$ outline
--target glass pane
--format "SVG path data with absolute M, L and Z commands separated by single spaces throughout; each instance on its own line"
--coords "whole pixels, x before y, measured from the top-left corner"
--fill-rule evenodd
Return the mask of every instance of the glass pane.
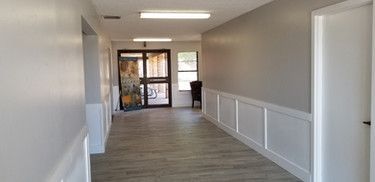
M 141 58 L 139 59 L 138 60 L 138 67 L 139 77 L 142 78 L 144 77 L 143 70 L 143 59 Z
M 147 56 L 147 76 L 148 78 L 153 77 L 168 77 L 168 69 L 167 58 L 167 54 L 165 53 L 148 53 Z
M 181 71 L 192 71 L 197 70 L 197 52 L 180 52 L 182 53 L 178 53 L 178 70 Z
M 142 58 L 142 53 L 121 53 L 121 57 L 129 57 Z
M 178 82 L 179 90 L 191 90 L 190 86 L 190 82 L 198 80 L 197 79 L 197 72 L 179 72 L 178 75 Z
M 148 84 L 148 104 L 151 105 L 158 105 L 169 104 L 168 85 L 167 83 L 161 83 L 157 84 Z
M 138 60 L 138 73 L 140 78 L 143 78 L 144 77 L 143 72 L 143 57 L 142 53 L 121 53 L 121 57 L 132 58 L 137 58 Z

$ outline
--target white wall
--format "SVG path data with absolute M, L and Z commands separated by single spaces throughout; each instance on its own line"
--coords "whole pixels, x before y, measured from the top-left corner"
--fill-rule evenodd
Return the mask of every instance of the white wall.
M 264 102 L 252 99 L 230 94 L 216 90 L 203 88 L 203 116 L 218 126 L 247 145 L 278 164 L 304 181 L 310 181 L 311 175 L 311 140 L 311 127 L 312 116 L 308 113 Z
M 113 62 L 114 78 L 113 76 L 114 85 L 118 85 L 118 69 L 117 50 L 126 49 L 170 49 L 171 51 L 172 86 L 172 107 L 178 107 L 191 106 L 191 92 L 182 92 L 178 91 L 178 73 L 177 52 L 183 52 L 198 51 L 199 71 L 199 79 L 202 80 L 202 63 L 203 61 L 201 55 L 201 44 L 199 41 L 185 42 L 179 42 L 157 43 L 148 43 L 146 48 L 143 47 L 143 43 L 137 43 L 126 41 L 112 41 L 113 53 Z
M 99 16 L 90 0 L 67 0 L 61 1 L 39 0 L 2 0 L 0 8 L 0 81 L 1 85 L 0 98 L 0 142 L 2 146 L 0 150 L 0 180 L 5 182 L 32 181 L 38 182 L 45 181 L 52 176 L 59 176 L 57 170 L 73 145 L 74 141 L 80 134 L 85 125 L 85 100 L 83 62 L 81 16 L 85 18 L 95 30 L 102 41 L 107 40 L 100 30 Z M 100 47 L 105 45 L 100 42 Z M 80 140 L 82 146 L 84 140 Z

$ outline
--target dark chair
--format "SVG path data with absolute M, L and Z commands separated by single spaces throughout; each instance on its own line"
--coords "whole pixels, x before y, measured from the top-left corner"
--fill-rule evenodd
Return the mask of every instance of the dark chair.
M 191 89 L 192 99 L 192 106 L 194 109 L 194 101 L 199 101 L 200 103 L 200 108 L 202 104 L 201 101 L 202 100 L 201 97 L 202 81 L 192 81 L 194 82 L 190 82 Z

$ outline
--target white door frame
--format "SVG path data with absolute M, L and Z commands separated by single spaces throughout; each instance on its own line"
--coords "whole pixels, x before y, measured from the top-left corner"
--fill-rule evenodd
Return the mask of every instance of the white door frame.
M 312 80 L 311 85 L 311 110 L 313 118 L 312 136 L 312 160 L 311 165 L 312 173 L 312 177 L 311 181 L 316 182 L 322 182 L 322 111 L 322 64 L 323 58 L 322 51 L 324 34 L 323 36 L 324 16 L 341 12 L 373 3 L 373 0 L 348 0 L 341 3 L 319 9 L 312 12 L 312 66 L 311 76 Z M 372 86 L 371 117 L 373 121 L 375 117 L 375 70 L 375 41 L 373 38 L 373 44 L 372 51 L 373 49 L 372 64 Z M 375 182 L 375 137 L 374 123 L 371 127 L 371 165 L 370 170 L 371 182 Z M 375 23 L 373 25 L 373 35 L 375 35 Z

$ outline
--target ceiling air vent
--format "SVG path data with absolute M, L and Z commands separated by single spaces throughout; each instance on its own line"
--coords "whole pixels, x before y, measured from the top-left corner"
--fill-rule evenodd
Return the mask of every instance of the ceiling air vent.
M 106 19 L 110 19 L 114 20 L 121 19 L 121 16 L 107 15 L 103 15 L 103 18 Z

